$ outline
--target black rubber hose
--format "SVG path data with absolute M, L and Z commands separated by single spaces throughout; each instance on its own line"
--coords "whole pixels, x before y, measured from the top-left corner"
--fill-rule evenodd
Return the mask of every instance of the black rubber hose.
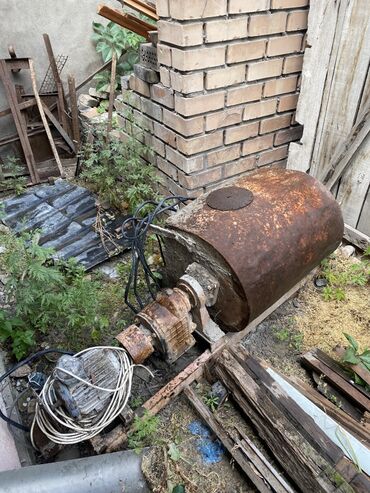
M 47 354 L 52 353 L 58 353 L 62 354 L 73 355 L 74 353 L 64 350 L 50 348 L 52 349 L 48 349 L 42 350 L 34 354 L 19 362 L 2 375 L 0 377 L 0 385 L 3 380 L 9 376 L 15 371 L 22 366 L 31 362 L 35 359 L 39 358 Z M 0 409 L 0 418 L 9 424 L 23 431 L 28 432 L 31 430 L 27 427 L 7 417 Z

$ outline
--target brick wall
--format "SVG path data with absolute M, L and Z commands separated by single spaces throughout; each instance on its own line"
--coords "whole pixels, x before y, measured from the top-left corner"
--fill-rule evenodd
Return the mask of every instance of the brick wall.
M 275 164 L 285 166 L 289 142 L 299 140 L 302 128 L 295 124 L 294 115 L 297 102 L 307 23 L 308 0 L 157 0 L 159 40 L 158 53 L 160 68 L 160 82 L 150 85 L 134 76 L 130 80 L 129 86 L 115 102 L 121 126 L 121 137 L 132 128 L 125 120 L 125 108 L 132 107 L 135 126 L 143 128 L 146 133 L 145 140 L 154 150 L 154 155 L 147 158 L 158 167 L 166 189 L 175 194 L 195 195 L 216 186 L 221 182 L 249 172 L 255 168 Z

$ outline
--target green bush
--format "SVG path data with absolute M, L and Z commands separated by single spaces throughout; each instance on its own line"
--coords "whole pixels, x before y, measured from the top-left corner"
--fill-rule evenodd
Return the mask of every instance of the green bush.
M 3 259 L 3 265 L 7 274 L 5 285 L 6 300 L 9 308 L 0 309 L 0 342 L 10 342 L 13 353 L 17 359 L 22 358 L 35 343 L 38 335 L 47 334 L 52 331 L 67 332 L 70 336 L 70 342 L 80 332 L 89 331 L 92 339 L 96 336 L 97 332 L 108 326 L 108 319 L 98 310 L 104 293 L 99 282 L 90 280 L 85 274 L 84 269 L 76 264 L 75 260 L 53 262 L 53 249 L 43 248 L 38 244 L 39 234 L 25 234 L 18 238 L 14 236 L 11 248 L 7 249 Z
M 132 212 L 144 201 L 158 198 L 157 189 L 158 179 L 155 167 L 143 160 L 142 156 L 148 156 L 153 154 L 151 150 L 139 141 L 140 135 L 128 137 L 126 142 L 111 138 L 107 143 L 104 131 L 98 132 L 93 144 L 86 144 L 82 154 L 82 172 L 80 176 L 98 194 L 100 199 L 121 210 L 128 210 Z

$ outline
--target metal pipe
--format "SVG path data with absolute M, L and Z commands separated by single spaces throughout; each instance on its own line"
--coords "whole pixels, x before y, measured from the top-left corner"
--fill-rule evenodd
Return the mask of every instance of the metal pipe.
M 133 451 L 125 451 L 110 454 L 33 466 L 0 473 L 0 493 L 66 493 L 112 493 L 146 493 L 150 492 L 141 470 L 142 454 L 138 455 Z

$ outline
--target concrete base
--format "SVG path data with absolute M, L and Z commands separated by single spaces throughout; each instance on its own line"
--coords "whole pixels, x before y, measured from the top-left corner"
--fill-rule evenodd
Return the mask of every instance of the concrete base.
M 0 445 L 1 443 L 0 452 L 0 472 L 3 471 L 12 470 L 20 468 L 21 466 L 16 447 L 14 439 L 9 430 L 6 422 L 0 419 Z M 5 404 L 1 394 L 0 395 L 0 408 L 3 413 L 7 415 Z

